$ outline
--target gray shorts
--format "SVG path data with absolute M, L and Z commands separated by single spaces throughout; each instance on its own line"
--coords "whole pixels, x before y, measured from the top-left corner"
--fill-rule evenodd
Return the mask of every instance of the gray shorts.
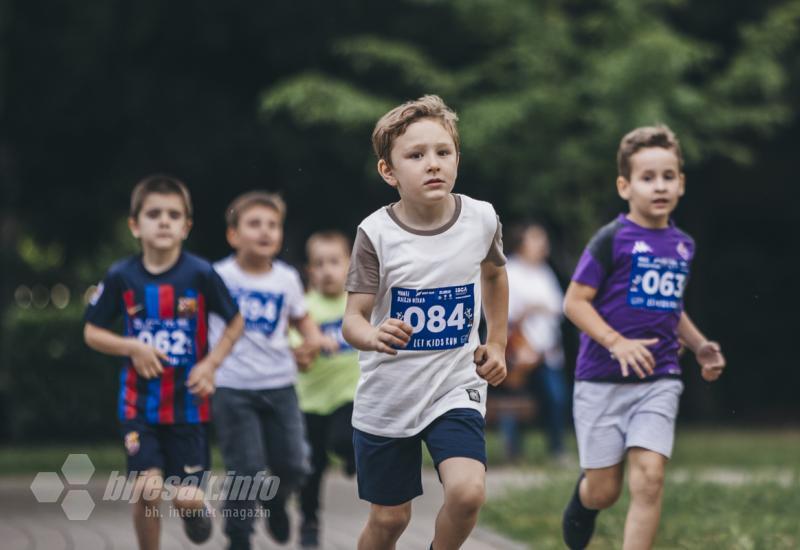
M 582 381 L 575 381 L 573 412 L 581 468 L 605 468 L 622 462 L 627 450 L 632 447 L 641 447 L 670 458 L 674 441 L 674 428 L 683 384 L 679 379 L 666 378 L 651 382 L 637 383 L 617 383 Z

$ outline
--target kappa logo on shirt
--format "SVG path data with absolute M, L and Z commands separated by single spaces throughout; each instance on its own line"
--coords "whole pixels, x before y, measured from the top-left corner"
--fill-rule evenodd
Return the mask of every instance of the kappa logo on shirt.
M 479 403 L 481 402 L 481 399 L 479 391 L 474 389 L 466 389 L 466 391 L 470 400 Z
M 642 253 L 652 253 L 653 251 L 651 247 L 644 241 L 636 241 L 633 247 L 632 252 L 633 254 Z
M 690 253 L 688 248 L 685 243 L 682 241 L 680 242 L 679 242 L 676 249 L 678 254 L 682 257 L 681 258 L 687 261 L 689 260 Z

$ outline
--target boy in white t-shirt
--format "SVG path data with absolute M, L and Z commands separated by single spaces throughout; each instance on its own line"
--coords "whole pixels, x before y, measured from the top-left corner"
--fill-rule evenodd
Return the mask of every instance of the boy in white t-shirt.
M 359 225 L 347 282 L 348 298 L 343 325 L 344 339 L 361 351 L 359 359 L 362 372 L 354 402 L 353 424 L 359 497 L 372 503 L 368 521 L 359 539 L 359 550 L 393 548 L 411 518 L 411 499 L 421 494 L 421 441 L 425 441 L 444 487 L 444 503 L 437 518 L 432 548 L 439 550 L 459 548 L 474 527 L 485 493 L 485 463 L 484 419 L 487 382 L 497 386 L 505 377 L 508 289 L 499 220 L 491 204 L 452 193 L 459 160 L 459 142 L 455 115 L 438 96 L 426 96 L 393 108 L 377 122 L 372 138 L 381 177 L 400 194 L 400 201 L 375 211 Z M 485 308 L 488 332 L 486 345 L 479 344 L 478 329 L 482 302 Z
M 309 451 L 305 438 L 305 427 L 294 386 L 297 375 L 297 366 L 288 342 L 288 324 L 293 325 L 301 334 L 312 353 L 318 352 L 321 333 L 307 313 L 302 283 L 296 270 L 276 257 L 282 246 L 285 203 L 277 194 L 255 191 L 236 197 L 226 212 L 228 242 L 236 251 L 235 255 L 216 263 L 215 268 L 236 300 L 245 323 L 245 332 L 216 373 L 216 391 L 212 403 L 215 426 L 227 472 L 263 481 L 265 469 L 280 480 L 277 493 L 271 501 L 260 503 L 270 511 L 267 517 L 268 531 L 277 542 L 286 543 L 290 534 L 289 520 L 285 508 L 286 497 L 300 486 L 310 472 Z M 252 496 L 266 492 L 250 491 L 247 498 L 232 493 L 226 501 L 226 532 L 232 549 L 249 549 L 256 501 Z M 223 327 L 221 320 L 212 317 L 209 324 L 211 343 L 215 343 Z

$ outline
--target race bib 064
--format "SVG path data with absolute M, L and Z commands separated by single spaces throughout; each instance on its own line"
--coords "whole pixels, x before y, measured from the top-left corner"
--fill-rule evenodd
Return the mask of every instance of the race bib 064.
M 689 274 L 689 265 L 688 261 L 671 258 L 662 258 L 644 254 L 637 254 L 632 257 L 632 265 L 628 295 L 628 304 L 633 307 L 657 311 L 673 311 L 680 308 L 682 297 Z
M 196 320 L 180 318 L 174 319 L 145 319 L 133 318 L 134 335 L 141 341 L 153 347 L 168 356 L 170 365 L 174 367 L 192 367 L 196 362 L 196 349 L 194 337 L 196 328 Z
M 413 333 L 410 341 L 405 349 L 410 351 L 439 350 L 461 347 L 468 343 L 474 320 L 474 284 L 419 290 L 402 288 L 391 288 L 391 316 L 404 321 L 412 327 Z

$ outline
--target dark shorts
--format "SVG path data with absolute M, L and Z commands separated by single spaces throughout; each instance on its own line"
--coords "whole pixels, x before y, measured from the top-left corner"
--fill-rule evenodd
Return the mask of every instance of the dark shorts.
M 127 472 L 143 472 L 150 469 L 157 468 L 161 470 L 165 478 L 176 476 L 181 482 L 193 475 L 199 480 L 210 467 L 209 442 L 207 432 L 207 424 L 149 424 L 141 420 L 135 419 L 121 421 L 121 432 L 127 458 Z
M 421 477 L 422 457 L 421 442 L 425 442 L 437 470 L 440 463 L 449 458 L 458 457 L 472 458 L 486 465 L 486 456 L 484 432 L 485 420 L 477 410 L 464 408 L 450 410 L 439 417 L 417 435 L 406 438 L 392 438 L 373 435 L 354 428 L 353 442 L 355 453 L 359 498 L 372 503 L 387 506 L 399 505 L 409 501 L 423 493 Z

